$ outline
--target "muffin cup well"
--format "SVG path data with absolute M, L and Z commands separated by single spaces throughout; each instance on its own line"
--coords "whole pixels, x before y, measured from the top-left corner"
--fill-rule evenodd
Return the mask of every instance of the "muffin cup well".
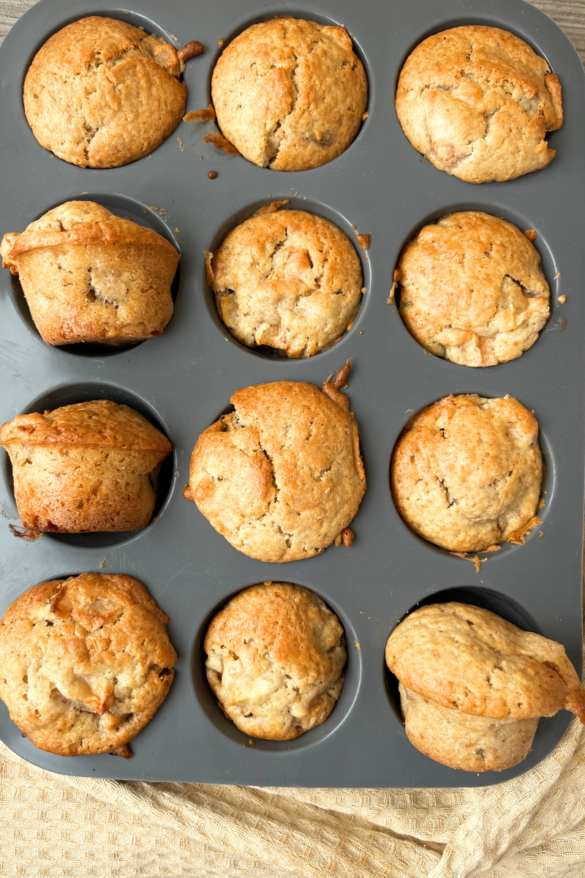
M 164 435 L 168 436 L 168 430 L 150 405 L 135 394 L 114 385 L 90 382 L 83 384 L 65 385 L 55 388 L 32 401 L 22 414 L 29 414 L 94 400 L 110 400 L 120 405 L 127 405 L 143 416 Z M 152 512 L 139 530 L 79 533 L 55 532 L 48 531 L 45 536 L 73 546 L 94 548 L 120 544 L 135 538 L 154 525 L 168 504 L 174 483 L 173 473 L 175 452 L 171 452 L 161 464 L 155 467 L 148 492 L 152 492 L 152 498 L 144 501 L 152 505 Z M 57 452 L 40 446 L 36 451 L 47 458 L 45 462 L 51 472 L 60 460 L 53 460 Z M 6 454 L 5 477 L 9 491 L 14 497 L 13 468 Z M 137 484 L 128 488 L 131 498 L 137 490 L 141 496 L 148 487 Z M 72 447 L 74 468 L 78 455 L 83 453 Z M 107 465 L 107 460 L 97 461 L 98 465 Z M 119 490 L 119 486 L 112 485 L 112 490 Z M 94 457 L 97 451 L 91 450 Z M 116 451 L 116 458 L 121 454 Z
M 228 594 L 209 611 L 197 632 L 193 645 L 191 670 L 195 695 L 208 720 L 228 739 L 236 746 L 253 746 L 254 751 L 272 754 L 294 754 L 299 751 L 323 742 L 343 724 L 354 707 L 360 687 L 362 674 L 361 651 L 355 647 L 357 640 L 354 628 L 348 618 L 329 598 L 325 597 L 308 583 L 303 583 L 304 587 L 318 595 L 335 614 L 344 628 L 347 654 L 347 659 L 343 669 L 344 681 L 340 696 L 328 718 L 320 725 L 292 740 L 278 741 L 255 738 L 252 743 L 248 736 L 242 733 L 223 712 L 208 682 L 205 663 L 206 655 L 203 646 L 206 633 L 213 618 L 228 604 L 230 600 L 250 586 L 246 586 Z

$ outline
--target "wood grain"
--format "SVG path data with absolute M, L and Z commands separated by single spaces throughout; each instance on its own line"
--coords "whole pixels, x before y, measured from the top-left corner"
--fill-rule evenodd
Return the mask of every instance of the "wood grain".
M 580 55 L 581 59 L 585 64 L 585 0 L 538 0 L 532 4 L 545 12 L 559 24 L 572 41 Z M 0 0 L 0 42 L 21 15 L 34 5 L 35 0 Z

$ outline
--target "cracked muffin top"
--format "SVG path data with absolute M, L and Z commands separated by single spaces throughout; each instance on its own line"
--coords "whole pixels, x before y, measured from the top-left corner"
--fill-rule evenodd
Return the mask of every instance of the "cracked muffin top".
M 165 631 L 169 618 L 159 608 L 142 583 L 130 576 L 87 573 L 74 578 L 41 583 L 22 594 L 6 611 L 0 623 L 0 696 L 7 706 L 12 720 L 38 748 L 64 756 L 114 752 L 127 758 L 131 755 L 127 744 L 150 720 L 164 700 L 173 680 L 176 655 Z
M 275 740 L 290 740 L 319 725 L 327 719 L 340 695 L 344 680 L 342 670 L 347 658 L 344 631 L 336 615 L 311 591 L 296 585 L 269 582 L 246 589 L 237 595 L 214 617 L 205 636 L 206 668 L 208 680 L 224 712 L 242 732 L 253 737 Z
M 309 383 L 283 381 L 248 387 L 235 392 L 230 399 L 235 411 L 222 417 L 199 436 L 191 458 L 189 485 L 183 495 L 193 501 L 218 532 L 240 551 L 249 556 L 266 562 L 285 562 L 308 558 L 320 553 L 342 534 L 356 514 L 365 491 L 365 476 L 360 455 L 357 423 L 349 411 L 347 398 L 330 384 L 324 385 L 325 393 Z
M 539 253 L 529 239 L 515 226 L 501 219 L 481 212 L 469 211 L 445 216 L 436 223 L 424 227 L 405 247 L 398 262 L 400 289 L 399 313 L 413 337 L 430 352 L 459 364 L 469 366 L 491 366 L 517 358 L 535 342 L 549 315 L 549 287 L 543 273 Z
M 363 279 L 360 259 L 348 237 L 332 222 L 303 211 L 275 209 L 273 204 L 243 222 L 228 234 L 215 254 L 206 254 L 208 281 L 215 294 L 218 312 L 231 333 L 241 342 L 250 347 L 266 345 L 285 351 L 290 357 L 312 356 L 332 344 L 342 336 L 356 316 L 361 300 Z
M 245 158 L 260 166 L 283 171 L 305 170 L 323 165 L 340 155 L 353 141 L 360 127 L 367 104 L 368 88 L 364 67 L 353 51 L 352 41 L 345 29 L 339 26 L 325 26 L 312 22 L 285 16 L 251 26 L 229 44 L 219 59 L 212 77 L 212 98 L 221 132 Z
M 425 408 L 411 419 L 396 443 L 391 462 L 391 489 L 397 510 L 408 525 L 420 536 L 450 551 L 464 552 L 485 550 L 510 538 L 529 525 L 538 507 L 543 475 L 542 456 L 538 441 L 538 424 L 534 416 L 521 403 L 510 397 L 486 399 L 471 394 L 447 397 Z
M 562 645 L 535 633 L 523 631 L 490 611 L 457 602 L 450 602 L 422 607 L 407 616 L 392 632 L 386 646 L 386 661 L 389 668 L 407 688 L 442 706 L 470 715 L 517 720 L 553 715 L 563 707 L 576 714 L 585 723 L 585 691 Z
M 26 117 L 38 142 L 60 158 L 81 167 L 104 168 L 119 167 L 143 157 L 161 144 L 179 124 L 185 109 L 187 88 L 179 79 L 183 66 L 174 47 L 163 40 L 125 22 L 109 18 L 91 16 L 70 24 L 51 37 L 37 53 L 27 73 L 24 86 L 24 105 Z
M 527 173 L 546 167 L 555 156 L 555 151 L 547 148 L 546 134 L 562 127 L 563 119 L 560 82 L 545 60 L 536 54 L 524 41 L 506 31 L 487 26 L 464 26 L 438 33 L 426 39 L 410 54 L 401 71 L 396 96 L 396 111 L 404 132 L 414 147 L 438 168 L 471 183 L 510 180 Z

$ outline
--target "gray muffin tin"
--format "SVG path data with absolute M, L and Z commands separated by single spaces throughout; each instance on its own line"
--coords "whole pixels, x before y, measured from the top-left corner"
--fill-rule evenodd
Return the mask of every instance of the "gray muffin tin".
M 135 757 L 128 761 L 108 756 L 65 758 L 39 751 L 19 732 L 0 703 L 0 739 L 25 759 L 54 772 L 107 778 L 314 787 L 435 787 L 491 785 L 520 775 L 543 759 L 559 741 L 572 718 L 566 712 L 541 720 L 531 754 L 515 769 L 479 775 L 452 770 L 427 759 L 407 741 L 398 711 L 396 681 L 384 667 L 384 645 L 397 621 L 420 602 L 455 598 L 491 608 L 510 620 L 563 643 L 576 668 L 581 669 L 582 629 L 581 605 L 584 455 L 584 375 L 585 79 L 580 60 L 566 36 L 544 14 L 521 0 L 364 0 L 290 0 L 285 4 L 217 0 L 212 4 L 136 0 L 125 10 L 102 0 L 41 0 L 12 29 L 0 51 L 3 170 L 0 176 L 0 234 L 20 230 L 51 208 L 70 199 L 90 198 L 167 236 L 181 251 L 174 316 L 164 336 L 121 351 L 79 346 L 61 350 L 44 345 L 33 325 L 18 282 L 5 269 L 0 275 L 0 418 L 95 398 L 108 398 L 134 406 L 168 434 L 175 449 L 163 472 L 157 518 L 145 530 L 128 534 L 48 535 L 31 544 L 13 537 L 8 523 L 18 524 L 8 457 L 2 452 L 0 547 L 2 567 L 0 613 L 22 592 L 38 582 L 92 570 L 136 575 L 170 616 L 169 635 L 179 654 L 176 678 L 164 706 L 131 745 Z M 202 139 L 214 126 L 183 123 L 153 155 L 117 170 L 83 170 L 54 157 L 37 143 L 23 115 L 22 84 L 32 57 L 49 36 L 71 21 L 89 14 L 112 15 L 182 44 L 197 38 L 207 53 L 187 63 L 188 111 L 207 107 L 219 39 L 226 43 L 248 25 L 283 13 L 346 26 L 366 67 L 370 87 L 369 117 L 349 150 L 325 167 L 301 173 L 274 172 L 217 151 Z M 350 357 L 354 360 L 348 393 L 360 430 L 369 488 L 352 525 L 356 538 L 351 549 L 331 547 L 318 557 L 284 565 L 263 564 L 236 552 L 182 496 L 195 439 L 229 406 L 230 393 L 246 385 L 283 379 L 311 381 L 318 386 Z M 393 103 L 397 75 L 408 53 L 426 36 L 449 27 L 474 23 L 499 26 L 521 36 L 548 60 L 562 81 L 566 123 L 550 140 L 558 155 L 549 168 L 503 184 L 470 185 L 437 170 L 414 150 L 400 130 Z M 506 545 L 475 571 L 474 566 L 417 538 L 401 521 L 390 497 L 388 471 L 392 447 L 412 412 L 448 394 L 471 392 L 490 397 L 512 394 L 537 415 L 547 468 L 543 522 L 521 547 Z M 460 209 L 481 209 L 538 232 L 537 243 L 552 292 L 552 317 L 536 344 L 518 360 L 493 368 L 471 370 L 426 354 L 408 333 L 388 298 L 396 258 L 407 239 L 424 223 Z M 221 326 L 205 279 L 203 250 L 216 248 L 226 231 L 261 204 L 280 198 L 335 221 L 355 241 L 355 231 L 373 233 L 369 259 L 360 251 L 367 290 L 353 329 L 328 351 L 303 362 L 266 356 L 239 346 Z M 293 742 L 250 742 L 222 714 L 205 680 L 202 639 L 211 616 L 242 588 L 266 580 L 295 582 L 316 591 L 338 615 L 346 631 L 349 656 L 343 693 L 328 721 Z

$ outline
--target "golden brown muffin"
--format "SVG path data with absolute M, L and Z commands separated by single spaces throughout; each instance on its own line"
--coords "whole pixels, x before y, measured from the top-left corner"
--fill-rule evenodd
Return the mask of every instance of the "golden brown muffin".
M 23 233 L 9 233 L 4 235 L 0 249 L 4 267 L 19 277 L 34 321 L 44 341 L 52 346 L 81 342 L 99 342 L 112 345 L 136 342 L 162 334 L 173 313 L 171 286 L 180 256 L 172 244 L 152 230 L 117 216 L 94 202 L 72 201 L 61 205 L 30 224 Z
M 562 127 L 563 119 L 560 82 L 545 60 L 539 56 L 522 40 L 508 32 L 492 27 L 472 25 L 450 29 L 427 38 L 410 54 L 401 71 L 396 96 L 396 111 L 404 132 L 414 147 L 438 168 L 471 183 L 510 180 L 527 173 L 546 167 L 555 156 L 555 151 L 548 149 L 546 134 Z
M 344 632 L 338 619 L 315 593 L 296 585 L 269 582 L 246 589 L 231 600 L 212 620 L 204 641 L 207 677 L 223 711 L 245 735 L 272 740 L 290 740 L 323 723 L 331 713 L 340 695 L 344 680 L 342 672 L 347 657 Z
M 212 97 L 219 126 L 223 134 L 245 158 L 260 166 L 283 171 L 305 170 L 320 166 L 334 159 L 347 149 L 359 130 L 368 99 L 367 78 L 362 64 L 353 51 L 352 41 L 345 29 L 339 26 L 324 26 L 311 21 L 286 16 L 250 26 L 229 44 L 219 59 L 212 76 Z
M 185 109 L 188 88 L 179 79 L 185 65 L 174 47 L 159 37 L 147 35 L 144 30 L 115 19 L 92 16 L 74 22 L 53 35 L 37 53 L 26 75 L 23 98 L 26 117 L 38 142 L 61 159 L 82 167 L 109 168 L 122 166 L 141 158 L 159 146 L 179 124 Z
M 9 453 L 12 464 L 15 496 L 22 525 L 34 531 L 72 533 L 124 531 L 144 528 L 151 520 L 156 500 L 158 469 L 172 449 L 169 440 L 137 412 L 129 407 L 105 400 L 70 405 L 47 412 L 20 415 L 0 428 L 0 443 Z
M 554 716 L 562 707 L 574 713 L 585 723 L 585 692 L 561 644 L 531 632 L 525 632 L 489 611 L 457 602 L 426 606 L 410 614 L 393 631 L 386 645 L 386 663 L 399 680 L 401 700 L 408 737 L 416 747 L 435 761 L 468 771 L 501 770 L 517 764 L 528 754 L 540 716 Z
M 549 315 L 549 287 L 543 273 L 539 254 L 529 239 L 515 226 L 501 219 L 481 212 L 469 211 L 445 216 L 436 223 L 425 227 L 404 248 L 398 263 L 401 288 L 399 313 L 413 337 L 430 352 L 459 364 L 469 366 L 490 366 L 516 358 L 533 345 Z
M 284 351 L 291 357 L 311 356 L 330 346 L 342 336 L 356 316 L 361 301 L 363 280 L 360 260 L 349 238 L 334 224 L 320 217 L 298 210 L 273 211 L 262 209 L 256 215 L 246 220 L 229 233 L 215 254 L 206 254 L 208 281 L 216 297 L 218 312 L 232 334 L 246 346 L 267 345 Z
M 460 552 L 477 551 L 505 541 L 529 522 L 536 514 L 543 478 L 542 456 L 538 441 L 538 424 L 534 416 L 512 397 L 485 399 L 475 394 L 445 397 L 422 410 L 408 422 L 394 449 L 391 465 L 391 489 L 397 510 L 408 525 L 420 536 L 448 550 Z
M 127 745 L 152 718 L 166 697 L 174 677 L 173 666 L 177 657 L 165 630 L 170 619 L 157 605 L 141 582 L 130 576 L 87 573 L 77 577 L 41 583 L 22 594 L 7 610 L 0 622 L 0 697 L 8 708 L 11 718 L 25 735 L 39 748 L 61 756 L 85 755 L 114 752 L 127 758 L 132 755 Z
M 348 399 L 330 384 L 324 385 L 325 393 L 312 384 L 283 381 L 248 387 L 235 392 L 230 400 L 235 409 L 205 430 L 198 440 L 191 457 L 189 486 L 184 491 L 185 498 L 193 501 L 216 530 L 241 552 L 256 559 L 269 562 L 287 562 L 311 557 L 320 553 L 345 531 L 357 512 L 366 487 L 359 447 L 358 429 L 353 414 L 347 410 Z

